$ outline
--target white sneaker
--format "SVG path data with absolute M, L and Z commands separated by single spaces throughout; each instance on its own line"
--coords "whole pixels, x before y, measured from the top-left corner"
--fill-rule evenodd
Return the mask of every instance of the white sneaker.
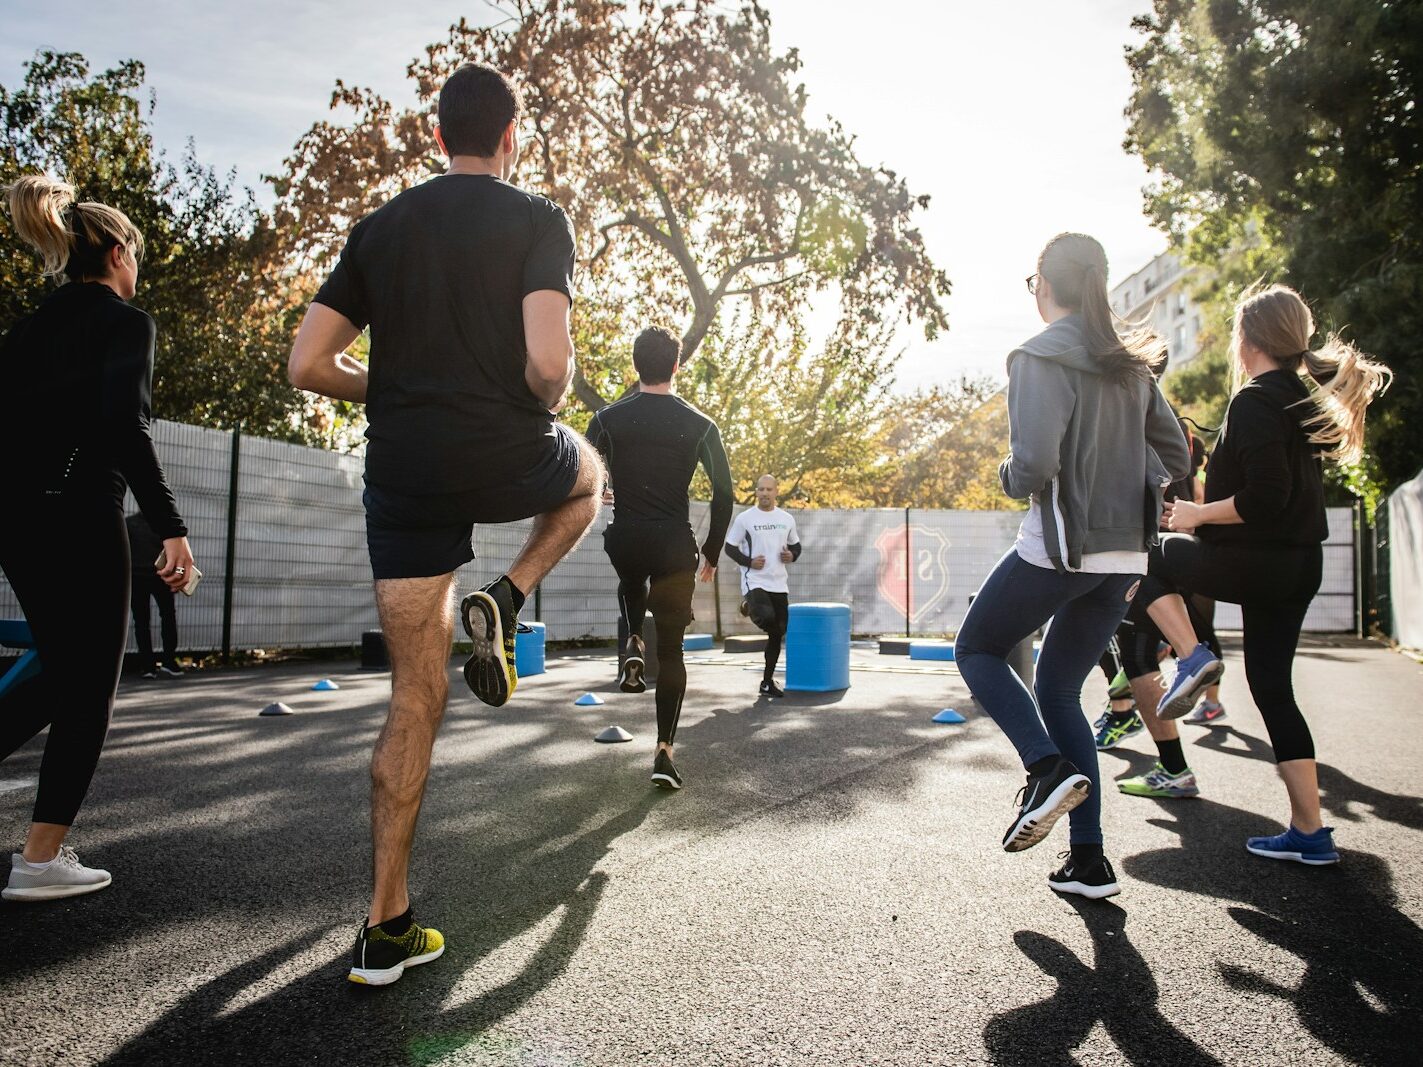
M 110 885 L 112 880 L 110 873 L 105 870 L 85 867 L 79 860 L 73 848 L 61 844 L 57 857 L 46 866 L 36 867 L 24 860 L 22 854 L 12 854 L 12 868 L 7 886 L 0 894 L 4 900 L 15 901 L 45 900 L 81 895 L 102 889 Z

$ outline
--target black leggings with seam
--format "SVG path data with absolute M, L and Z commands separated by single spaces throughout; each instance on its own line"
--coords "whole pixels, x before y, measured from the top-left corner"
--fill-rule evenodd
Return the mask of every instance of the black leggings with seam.
M 103 748 L 118 683 L 128 631 L 130 564 L 127 532 L 120 503 L 99 492 L 73 500 L 69 495 L 17 501 L 14 520 L 0 521 L 0 565 L 15 592 L 36 643 L 41 671 L 0 698 L 0 761 L 5 759 L 48 726 L 33 816 L 34 822 L 71 826 L 86 795 Z
M 1167 535 L 1151 554 L 1148 572 L 1133 606 L 1141 610 L 1169 593 L 1196 594 L 1242 606 L 1245 669 L 1250 691 L 1265 723 L 1278 762 L 1316 757 L 1312 737 L 1294 695 L 1292 680 L 1293 661 L 1306 612 L 1322 581 L 1322 546 L 1215 544 L 1187 534 Z
M 655 696 L 659 743 L 673 744 L 685 695 L 687 677 L 683 653 L 684 634 L 693 619 L 692 604 L 699 555 L 691 529 L 686 523 L 624 520 L 611 523 L 604 531 L 604 548 L 619 577 L 618 598 L 627 633 L 642 639 L 646 612 L 651 611 L 656 625 L 658 668 Z

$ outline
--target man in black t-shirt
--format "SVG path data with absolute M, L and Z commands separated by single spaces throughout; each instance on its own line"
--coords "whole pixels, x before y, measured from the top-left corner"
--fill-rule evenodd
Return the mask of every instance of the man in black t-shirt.
M 683 782 L 671 759 L 686 686 L 682 636 L 692 619 L 692 602 L 699 552 L 689 522 L 689 485 L 700 463 L 711 481 L 712 495 L 709 531 L 700 549 L 702 582 L 714 579 L 717 556 L 731 518 L 733 489 L 727 458 L 716 423 L 672 392 L 681 353 L 681 342 L 666 329 L 655 327 L 644 330 L 635 341 L 632 358 L 640 380 L 639 390 L 594 414 L 587 437 L 606 459 L 615 496 L 614 520 L 604 531 L 605 549 L 619 577 L 618 599 L 628 638 L 619 683 L 623 692 L 644 692 L 644 616 L 650 608 L 656 625 L 659 672 L 656 684 L 658 739 L 651 780 L 661 788 L 680 789 Z
M 570 330 L 574 241 L 568 218 L 556 204 L 507 183 L 517 158 L 518 94 L 504 74 L 471 64 L 456 71 L 441 89 L 435 138 L 450 162 L 446 173 L 402 193 L 355 226 L 333 272 L 306 313 L 288 364 L 292 384 L 330 397 L 367 404 L 366 510 L 368 542 L 380 617 L 392 664 L 392 705 L 372 762 L 373 897 L 368 922 L 358 937 L 350 979 L 367 985 L 394 982 L 407 966 L 431 961 L 444 950 L 439 933 L 412 923 L 407 886 L 409 854 L 435 737 L 446 702 L 455 569 L 472 559 L 472 525 L 535 517 L 530 537 L 503 577 L 463 599 L 460 616 L 475 650 L 464 676 L 478 698 L 495 707 L 506 702 L 516 687 L 514 636 L 523 599 L 580 540 L 597 516 L 603 481 L 602 462 L 585 440 L 555 420 L 575 371 Z M 369 369 L 344 352 L 366 326 L 370 331 Z

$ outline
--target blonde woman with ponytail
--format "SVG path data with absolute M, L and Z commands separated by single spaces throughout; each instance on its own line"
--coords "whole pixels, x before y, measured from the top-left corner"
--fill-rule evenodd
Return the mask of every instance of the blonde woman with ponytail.
M 1163 487 L 1190 472 L 1190 454 L 1184 435 L 1152 375 L 1163 353 L 1159 339 L 1139 332 L 1119 333 L 1106 296 L 1107 260 L 1101 245 L 1088 235 L 1068 233 L 1055 237 L 1044 247 L 1028 285 L 1047 328 L 1012 352 L 1008 359 L 1011 450 L 999 473 L 1008 496 L 1031 501 L 1016 542 L 982 585 L 956 637 L 957 667 L 976 699 L 1014 744 L 1027 776 L 1002 847 L 1016 853 L 1041 841 L 1064 813 L 1070 820 L 1069 859 L 1047 879 L 1052 890 L 1099 899 L 1120 892 L 1112 867 L 1104 855 L 1096 745 L 1080 703 L 1083 682 L 1096 665 L 1125 614 L 1155 541 Z M 1049 621 L 1031 694 L 1006 662 L 1011 650 Z
M 1292 689 L 1292 665 L 1305 614 L 1322 580 L 1322 544 L 1328 536 L 1322 473 L 1323 462 L 1353 463 L 1363 455 L 1366 406 L 1390 383 L 1391 371 L 1333 334 L 1313 351 L 1314 318 L 1297 292 L 1283 285 L 1247 290 L 1235 309 L 1232 346 L 1235 387 L 1218 444 L 1208 463 L 1204 503 L 1177 501 L 1167 507 L 1168 536 L 1154 553 L 1138 600 L 1175 649 L 1194 649 L 1179 664 L 1176 678 L 1161 699 L 1159 715 L 1172 719 L 1188 711 L 1198 690 L 1219 674 L 1219 661 L 1197 641 L 1181 594 L 1195 594 L 1242 605 L 1246 678 L 1268 732 L 1291 805 L 1290 825 L 1283 834 L 1248 839 L 1246 847 L 1252 854 L 1318 866 L 1338 862 L 1331 829 L 1321 822 L 1314 744 Z
M 13 854 L 4 899 L 38 901 L 92 892 L 111 884 L 109 872 L 83 865 L 65 839 L 88 790 L 105 739 L 127 639 L 130 561 L 122 503 L 128 487 L 165 547 L 160 577 L 175 591 L 186 584 L 194 566 L 184 526 L 154 451 L 148 427 L 155 327 L 149 316 L 131 305 L 143 250 L 143 237 L 123 213 L 101 203 L 77 202 L 71 185 L 34 174 L 17 180 L 5 190 L 14 233 L 37 251 L 43 273 L 64 280 L 31 315 L 11 325 L 0 346 L 0 449 L 10 462 L 10 512 L 0 527 L 0 566 L 14 589 L 34 637 L 41 671 L 0 699 L 0 761 L 49 727 L 32 821 L 22 853 Z

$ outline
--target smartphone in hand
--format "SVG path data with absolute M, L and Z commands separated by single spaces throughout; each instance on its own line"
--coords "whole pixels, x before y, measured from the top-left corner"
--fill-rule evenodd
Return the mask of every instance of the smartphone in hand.
M 196 589 L 203 575 L 194 563 L 187 575 L 187 582 L 180 590 L 183 595 L 191 597 Z M 166 552 L 161 552 L 155 561 L 155 568 L 161 570 L 166 566 Z

